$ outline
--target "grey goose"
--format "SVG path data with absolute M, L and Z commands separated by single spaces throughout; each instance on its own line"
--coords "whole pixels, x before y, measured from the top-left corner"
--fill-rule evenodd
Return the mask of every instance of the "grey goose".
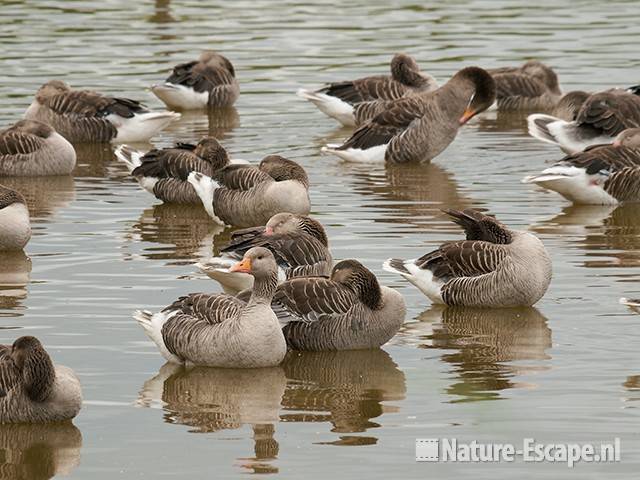
M 29 211 L 24 197 L 17 191 L 4 186 L 0 184 L 0 251 L 7 250 L 19 250 L 23 249 L 30 239 L 32 231 L 31 230 Z

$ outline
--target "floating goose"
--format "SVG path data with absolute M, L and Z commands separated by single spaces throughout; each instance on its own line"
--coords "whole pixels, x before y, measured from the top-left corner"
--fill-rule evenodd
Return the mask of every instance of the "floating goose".
M 452 217 L 454 222 L 463 227 L 467 240 L 444 243 L 440 248 L 417 259 L 408 260 L 388 259 L 382 267 L 386 270 L 401 275 L 425 294 L 432 302 L 450 305 L 493 307 L 531 306 L 544 296 L 551 279 L 551 260 L 542 242 L 535 236 L 527 232 L 511 230 L 492 217 L 471 209 L 461 211 L 449 210 L 445 212 Z
M 418 94 L 387 103 L 382 112 L 358 129 L 343 145 L 323 147 L 323 151 L 332 153 L 346 161 L 357 162 L 426 162 L 440 154 L 454 139 L 460 126 L 469 121 L 472 117 L 488 108 L 495 100 L 495 83 L 492 77 L 484 70 L 477 67 L 467 67 L 457 73 L 443 86 L 434 92 Z
M 537 184 L 544 188 L 555 191 L 574 203 L 589 204 L 614 205 L 624 201 L 640 202 L 640 127 L 626 130 L 619 134 L 612 145 L 598 145 L 589 147 L 584 151 L 568 155 L 554 165 L 544 170 L 540 174 L 525 177 L 522 182 Z
M 0 176 L 29 176 L 66 175 L 71 173 L 76 163 L 76 153 L 74 147 L 51 127 L 44 123 L 32 120 L 21 120 L 10 127 L 0 132 Z
M 161 149 L 153 149 L 145 154 L 127 145 L 121 145 L 115 151 L 116 157 L 126 164 L 130 172 L 144 189 L 160 200 L 167 203 L 200 204 L 200 199 L 193 187 L 186 181 L 190 172 L 196 171 L 212 177 L 217 171 L 231 164 L 245 164 L 245 160 L 230 160 L 224 147 L 213 137 L 205 137 L 196 145 L 180 143 L 173 147 Z
M 217 108 L 232 107 L 239 95 L 239 85 L 235 75 L 234 67 L 227 58 L 213 51 L 208 50 L 202 52 L 198 60 L 177 65 L 163 84 L 154 85 L 150 88 L 154 94 L 170 108 L 182 110 L 199 109 L 210 107 Z
M 323 226 L 317 221 L 307 216 L 288 213 L 280 213 L 273 216 L 264 227 L 254 227 L 233 232 L 230 244 L 221 250 L 222 256 L 213 258 L 205 262 L 195 264 L 211 278 L 218 281 L 226 291 L 235 293 L 251 288 L 253 284 L 253 276 L 241 273 L 229 272 L 229 268 L 251 248 L 258 246 L 267 248 L 275 255 L 278 266 L 278 277 L 280 282 L 294 277 L 307 276 L 326 276 L 330 274 L 333 261 L 328 246 L 328 240 Z
M 109 97 L 93 91 L 85 90 L 72 90 L 64 81 L 52 80 L 43 85 L 37 92 L 34 101 L 24 114 L 26 119 L 38 120 L 50 125 L 70 142 L 111 142 L 119 143 L 147 141 L 174 120 L 180 118 L 179 113 L 165 111 L 151 112 L 138 101 L 125 98 Z
M 31 229 L 29 212 L 24 198 L 19 192 L 0 185 L 0 251 L 5 250 L 22 250 L 31 238 Z
M 533 109 L 550 110 L 557 104 L 562 95 L 559 85 L 557 76 L 553 70 L 542 62 L 531 60 L 518 67 L 510 67 L 488 70 L 496 82 L 496 100 L 498 110 L 507 111 L 529 110 Z
M 74 418 L 80 410 L 82 403 L 82 396 L 80 383 L 74 372 L 68 367 L 53 364 L 50 357 L 41 344 L 39 340 L 31 336 L 24 336 L 17 339 L 12 345 L 0 345 L 0 423 L 33 423 L 60 422 Z
M 270 155 L 263 159 L 258 168 L 244 165 L 231 165 L 217 172 L 214 178 L 195 172 L 189 174 L 188 181 L 193 185 L 209 215 L 215 222 L 242 227 L 265 225 L 270 218 L 277 213 L 287 212 L 306 216 L 310 210 L 310 202 L 308 192 L 309 183 L 307 175 L 303 168 L 295 162 L 277 155 Z
M 563 95 L 553 109 L 551 115 L 559 119 L 570 122 L 575 120 L 579 111 L 584 103 L 591 94 L 584 91 L 572 91 Z
M 346 126 L 354 126 L 358 124 L 356 111 L 360 104 L 382 100 L 395 100 L 415 93 L 432 91 L 438 88 L 436 80 L 430 75 L 420 71 L 419 66 L 411 56 L 400 53 L 393 57 L 390 64 L 391 76 L 382 75 L 366 77 L 350 81 L 332 83 L 317 90 L 298 89 L 297 95 L 310 101 L 321 111 Z
M 153 314 L 147 311 L 137 311 L 134 316 L 167 361 L 180 364 L 236 368 L 251 368 L 277 366 L 286 355 L 286 344 L 279 322 L 271 308 L 271 302 L 277 286 L 277 266 L 273 254 L 265 248 L 256 247 L 249 250 L 241 261 L 229 270 L 251 274 L 254 278 L 254 287 L 248 304 L 227 294 L 190 294 L 180 298 L 160 312 Z
M 278 288 L 273 299 L 272 308 L 283 325 L 284 335 L 290 348 L 298 350 L 344 350 L 378 348 L 392 338 L 404 322 L 406 311 L 404 299 L 400 293 L 387 287 L 380 286 L 374 274 L 356 260 L 345 260 L 336 264 L 329 277 L 310 277 L 294 278 L 283 283 Z

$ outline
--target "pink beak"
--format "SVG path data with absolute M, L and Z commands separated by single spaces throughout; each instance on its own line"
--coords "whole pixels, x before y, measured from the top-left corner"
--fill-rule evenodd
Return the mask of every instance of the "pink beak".
M 266 227 L 265 230 L 265 234 L 268 235 L 272 235 L 273 233 L 273 228 L 271 227 Z

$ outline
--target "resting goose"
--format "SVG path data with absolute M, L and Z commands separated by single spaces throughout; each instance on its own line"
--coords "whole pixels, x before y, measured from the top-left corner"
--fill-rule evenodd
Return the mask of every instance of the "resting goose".
M 154 85 L 150 88 L 156 96 L 170 108 L 182 110 L 232 107 L 239 95 L 239 85 L 235 75 L 234 67 L 226 57 L 214 51 L 208 50 L 202 52 L 198 60 L 177 65 L 163 84 Z
M 72 90 L 64 81 L 52 80 L 43 85 L 37 92 L 34 100 L 25 113 L 25 119 L 41 121 L 50 125 L 70 142 L 111 142 L 119 143 L 147 141 L 174 120 L 180 118 L 179 113 L 165 111 L 151 112 L 139 102 L 131 99 L 106 96 L 90 90 Z
M 542 62 L 531 60 L 518 67 L 508 67 L 488 70 L 496 84 L 496 97 L 497 109 L 501 111 L 516 111 L 536 109 L 551 110 L 558 102 L 562 95 L 559 85 L 557 76 L 553 70 Z
M 410 260 L 388 259 L 382 267 L 386 270 L 401 275 L 420 290 L 434 303 L 453 305 L 481 307 L 502 307 L 531 306 L 545 294 L 551 279 L 551 260 L 542 242 L 535 236 L 527 232 L 511 230 L 492 217 L 471 209 L 462 211 L 448 210 L 444 212 L 452 217 L 454 222 L 463 227 L 467 240 L 444 243 L 440 248 L 419 258 Z
M 328 240 L 323 226 L 317 221 L 307 216 L 288 213 L 280 213 L 272 216 L 264 227 L 253 227 L 233 232 L 230 244 L 221 250 L 222 255 L 196 265 L 211 278 L 218 281 L 227 292 L 237 292 L 251 288 L 253 284 L 253 277 L 247 274 L 230 272 L 229 268 L 251 248 L 258 246 L 267 248 L 275 255 L 278 266 L 278 278 L 280 282 L 294 277 L 307 276 L 326 276 L 330 274 L 333 260 L 328 247 Z
M 12 346 L 0 345 L 0 423 L 33 423 L 60 422 L 74 418 L 80 410 L 82 403 L 82 395 L 80 383 L 74 372 L 67 367 L 53 364 L 50 357 L 41 344 L 39 340 L 31 336 L 24 336 L 17 339 Z
M 21 250 L 27 244 L 31 237 L 30 214 L 25 199 L 18 191 L 0 185 L 0 251 L 5 250 Z
M 442 152 L 454 140 L 459 128 L 477 114 L 483 111 L 493 103 L 495 98 L 495 82 L 487 72 L 477 67 L 468 67 L 456 73 L 444 86 L 433 92 L 418 94 L 386 103 L 381 112 L 355 131 L 353 135 L 341 146 L 333 147 L 323 147 L 323 151 L 332 153 L 346 161 L 367 163 L 384 161 L 400 163 L 429 161 Z
M 168 362 L 181 364 L 233 368 L 257 368 L 279 365 L 286 353 L 286 344 L 279 322 L 271 308 L 271 302 L 277 286 L 277 266 L 273 254 L 265 248 L 255 246 L 245 254 L 242 260 L 229 270 L 251 274 L 254 278 L 254 284 L 250 300 L 246 303 L 230 295 L 197 293 L 183 296 L 157 314 L 146 311 L 137 311 L 134 316 Z
M 361 104 L 383 100 L 395 100 L 415 93 L 432 91 L 438 88 L 436 80 L 430 75 L 420 71 L 418 64 L 411 56 L 400 53 L 393 56 L 390 64 L 391 76 L 382 75 L 366 77 L 355 80 L 331 83 L 317 90 L 298 89 L 297 95 L 311 102 L 321 111 L 346 126 L 354 126 L 359 125 L 355 109 Z
M 306 216 L 310 210 L 310 203 L 308 191 L 309 183 L 305 170 L 295 162 L 277 155 L 270 155 L 263 159 L 258 168 L 245 165 L 232 165 L 218 171 L 213 178 L 198 172 L 189 173 L 188 181 L 193 185 L 210 217 L 217 223 L 245 227 L 264 225 L 275 214 L 285 212 Z
M 640 128 L 626 129 L 617 136 L 612 145 L 598 145 L 589 147 L 583 151 L 566 156 L 554 165 L 544 170 L 540 174 L 525 177 L 522 182 L 536 184 L 544 188 L 555 191 L 574 203 L 587 204 L 615 205 L 623 201 L 640 202 Z
M 323 277 L 310 277 L 294 278 L 281 284 L 274 295 L 272 305 L 273 310 L 283 325 L 283 331 L 289 347 L 296 350 L 322 351 L 327 350 L 350 350 L 376 348 L 384 344 L 394 336 L 404 322 L 406 311 L 404 299 L 401 294 L 394 290 L 380 285 L 374 274 L 356 260 L 344 260 L 335 265 L 329 278 Z

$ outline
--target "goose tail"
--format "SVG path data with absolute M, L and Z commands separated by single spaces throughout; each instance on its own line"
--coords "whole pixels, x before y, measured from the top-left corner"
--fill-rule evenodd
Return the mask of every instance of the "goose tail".
M 410 275 L 410 273 L 405 266 L 405 260 L 393 258 L 390 258 L 384 261 L 382 266 L 385 271 L 402 275 Z
M 180 118 L 181 114 L 175 112 L 166 111 L 150 112 L 136 113 L 133 117 L 127 118 L 118 117 L 112 121 L 117 127 L 117 135 L 114 140 L 115 143 L 140 142 L 145 142 L 169 125 L 172 122 Z
M 549 125 L 553 123 L 561 120 L 553 116 L 542 114 L 532 114 L 527 117 L 528 129 L 529 134 L 535 138 L 550 144 L 559 145 L 559 143 L 555 135 L 549 130 Z
M 349 103 L 344 101 L 337 97 L 333 96 L 317 91 L 309 90 L 300 88 L 296 91 L 297 96 L 311 102 L 324 114 L 336 120 L 345 126 L 352 127 L 356 127 L 356 121 L 353 106 Z
M 156 344 L 162 355 L 167 361 L 180 364 L 183 363 L 179 358 L 169 351 L 165 344 L 162 332 L 162 328 L 165 322 L 178 312 L 177 311 L 169 312 L 161 312 L 154 314 L 147 310 L 136 310 L 133 315 L 133 317 L 142 327 L 149 338 Z
M 199 172 L 191 172 L 188 177 L 188 181 L 194 188 L 194 189 L 201 200 L 204 207 L 207 212 L 212 219 L 223 226 L 225 223 L 216 215 L 214 207 L 214 194 L 216 189 L 220 187 L 220 185 L 210 177 Z
M 141 160 L 144 154 L 140 151 L 129 146 L 124 144 L 118 146 L 115 150 L 115 154 L 117 159 L 124 163 L 127 167 L 129 173 L 132 173 L 134 169 L 141 165 L 142 161 Z

